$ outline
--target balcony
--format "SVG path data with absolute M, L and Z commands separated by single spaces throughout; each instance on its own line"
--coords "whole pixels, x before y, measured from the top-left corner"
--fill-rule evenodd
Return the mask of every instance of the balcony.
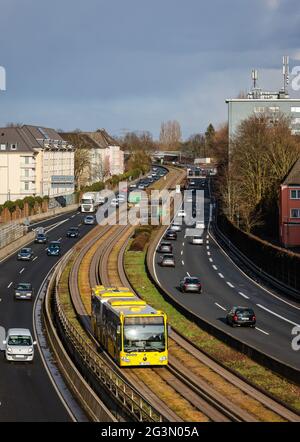
M 27 190 L 23 189 L 20 190 L 20 193 L 23 195 L 34 196 L 32 195 L 36 194 L 36 188 L 34 187 L 35 188 L 31 188 Z
M 36 167 L 36 163 L 27 163 L 29 164 L 24 163 L 20 163 L 20 166 L 23 170 L 23 168 L 26 169 L 35 169 Z
M 27 181 L 25 182 L 31 181 L 35 181 L 36 179 L 36 175 L 34 174 L 35 175 L 31 174 L 33 175 L 27 176 L 29 177 L 21 175 L 20 180 L 23 181 Z

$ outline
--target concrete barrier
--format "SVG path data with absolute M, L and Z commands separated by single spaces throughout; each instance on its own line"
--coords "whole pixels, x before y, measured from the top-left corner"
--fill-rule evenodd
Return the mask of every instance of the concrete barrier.
M 30 232 L 25 235 L 19 239 L 4 247 L 0 249 L 0 261 L 1 261 L 17 251 L 34 240 L 35 236 L 35 232 Z
M 99 422 L 117 422 L 117 420 L 95 393 L 82 376 L 68 355 L 62 344 L 52 321 L 50 299 L 51 291 L 53 290 L 56 278 L 56 272 L 54 272 L 50 281 L 47 291 L 43 306 L 43 317 L 47 338 L 51 348 L 55 355 L 55 357 L 58 367 L 71 390 L 92 421 Z
M 30 232 L 23 235 L 23 236 L 4 247 L 0 248 L 0 262 L 6 258 L 34 240 L 35 236 L 35 232 Z M 47 212 L 43 214 L 38 214 L 28 218 L 31 221 L 36 221 L 36 222 L 45 220 L 52 217 L 61 215 L 61 214 L 73 211 L 77 209 L 79 205 L 75 204 L 64 208 L 57 208 Z

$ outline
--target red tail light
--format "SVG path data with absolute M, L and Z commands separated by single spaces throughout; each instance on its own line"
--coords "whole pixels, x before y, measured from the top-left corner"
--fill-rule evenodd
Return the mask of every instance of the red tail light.
M 255 321 L 256 321 L 256 317 L 257 316 L 253 315 L 252 320 Z
M 233 320 L 236 321 L 238 320 L 238 316 L 236 315 L 234 315 Z

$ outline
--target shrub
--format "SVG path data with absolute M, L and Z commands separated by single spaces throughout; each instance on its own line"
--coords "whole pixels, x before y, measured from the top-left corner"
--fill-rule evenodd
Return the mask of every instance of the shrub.
M 148 242 L 150 237 L 150 233 L 146 232 L 142 232 L 135 238 L 133 240 L 130 246 L 129 250 L 132 251 L 143 251 L 145 247 Z

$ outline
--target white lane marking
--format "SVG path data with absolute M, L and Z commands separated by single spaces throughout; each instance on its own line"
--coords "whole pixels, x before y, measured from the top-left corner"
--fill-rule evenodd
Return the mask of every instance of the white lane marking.
M 73 214 L 75 215 L 71 216 L 71 218 L 73 218 L 77 215 Z
M 212 254 L 208 251 L 207 254 L 209 256 Z
M 37 260 L 38 256 L 36 256 L 33 260 L 33 261 Z
M 211 248 L 208 246 L 206 246 L 206 249 L 209 250 Z
M 183 249 L 181 252 L 181 255 L 183 255 Z
M 226 308 L 225 308 L 219 304 L 215 302 L 215 305 L 222 309 L 222 310 L 226 311 Z
M 234 285 L 230 282 L 228 281 L 226 282 L 229 287 L 234 288 Z
M 246 299 L 251 299 L 249 297 L 242 292 L 238 292 L 240 295 Z
M 207 233 L 206 238 L 209 239 L 209 235 Z
M 12 286 L 13 282 L 9 282 L 11 283 L 6 287 L 9 288 Z
M 62 239 L 62 238 L 61 236 L 58 240 L 57 238 L 57 241 L 61 241 Z
M 213 262 L 213 259 L 211 258 L 208 259 L 210 260 L 208 261 Z
M 264 330 L 261 329 L 257 327 L 254 328 L 259 331 L 260 331 L 260 332 L 265 334 L 268 335 L 269 335 L 269 333 L 264 331 Z
M 215 265 L 212 266 L 214 270 L 218 270 L 217 266 Z
M 47 250 L 49 248 L 47 247 L 43 250 Z
M 182 242 L 182 246 L 184 247 L 185 246 L 185 242 Z
M 182 264 L 184 267 L 184 261 L 182 259 Z
M 187 273 L 188 277 L 191 277 L 188 271 Z
M 215 239 L 211 233 L 209 231 L 209 234 L 211 238 L 218 247 L 231 263 L 237 268 L 240 273 L 250 281 L 257 286 L 262 290 L 270 295 L 279 301 L 297 310 L 300 310 L 300 306 L 297 306 L 276 295 L 272 292 L 254 280 L 248 275 L 235 263 L 221 246 L 219 242 Z
M 22 274 L 20 273 L 24 273 L 23 272 L 25 269 L 26 268 L 22 268 L 19 273 Z
M 273 315 L 293 325 L 300 327 L 300 325 L 280 315 L 272 311 L 260 304 L 256 304 L 257 306 Z
M 224 277 L 222 273 L 218 273 L 218 274 L 221 278 L 225 278 Z
M 206 243 L 209 244 L 209 240 L 207 240 Z

